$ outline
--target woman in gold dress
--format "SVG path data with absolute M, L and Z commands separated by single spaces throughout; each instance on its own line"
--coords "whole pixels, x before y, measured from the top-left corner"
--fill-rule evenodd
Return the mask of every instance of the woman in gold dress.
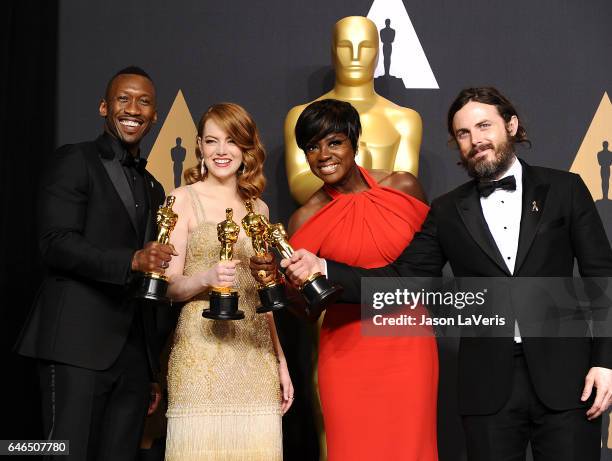
M 169 402 L 166 461 L 230 460 L 269 461 L 282 460 L 282 435 L 281 418 L 293 402 L 293 389 L 272 314 L 256 314 L 255 309 L 259 301 L 255 281 L 249 272 L 248 261 L 253 252 L 251 241 L 243 232 L 234 247 L 232 261 L 219 261 L 220 244 L 217 238 L 217 224 L 225 219 L 225 208 L 233 208 L 234 221 L 240 222 L 247 213 L 244 201 L 253 200 L 254 212 L 268 216 L 268 207 L 259 197 L 264 189 L 263 163 L 265 155 L 256 126 L 249 114 L 237 104 L 224 103 L 211 106 L 202 117 L 198 125 L 197 150 L 198 165 L 185 172 L 186 185 L 171 192 L 176 198 L 174 208 L 179 218 L 170 240 L 178 252 L 165 273 L 170 276 L 169 296 L 175 301 L 188 301 L 181 311 L 169 360 L 168 377 Z M 202 317 L 202 311 L 209 306 L 208 291 L 213 287 L 232 286 L 238 290 L 240 297 L 240 309 L 245 312 L 245 319 L 237 321 L 208 320 Z

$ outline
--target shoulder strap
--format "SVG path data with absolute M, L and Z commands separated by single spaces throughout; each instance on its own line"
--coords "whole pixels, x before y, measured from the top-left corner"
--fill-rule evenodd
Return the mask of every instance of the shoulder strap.
M 186 188 L 190 196 L 194 213 L 195 213 L 198 224 L 205 221 L 205 212 L 197 193 L 193 189 L 192 185 L 188 185 Z
M 360 166 L 358 166 L 362 176 L 365 180 L 369 187 L 373 189 L 379 187 L 378 183 L 377 182 L 369 172 L 364 168 Z

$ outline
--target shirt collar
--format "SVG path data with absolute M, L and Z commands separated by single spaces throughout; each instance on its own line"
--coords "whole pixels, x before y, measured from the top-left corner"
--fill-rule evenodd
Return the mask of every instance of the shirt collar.
M 502 179 L 509 176 L 514 176 L 516 183 L 516 190 L 519 191 L 522 189 L 522 175 L 523 169 L 521 163 L 517 157 L 515 156 L 512 164 L 508 170 L 498 179 Z
M 115 157 L 123 164 L 125 163 L 126 157 L 131 155 L 127 150 L 120 140 L 113 136 L 107 132 L 104 132 L 103 136 L 105 137 Z M 140 159 L 140 149 L 136 155 L 135 160 Z

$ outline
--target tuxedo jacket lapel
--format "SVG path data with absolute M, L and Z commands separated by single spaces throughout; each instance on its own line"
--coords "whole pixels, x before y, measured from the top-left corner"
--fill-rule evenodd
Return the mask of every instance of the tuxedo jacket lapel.
M 517 274 L 525 260 L 539 227 L 543 213 L 550 184 L 539 181 L 531 168 L 523 162 L 521 162 L 523 166 L 523 196 L 519 240 L 514 274 Z
M 501 268 L 507 275 L 511 275 L 493 238 L 484 217 L 480 203 L 480 197 L 474 182 L 472 187 L 469 187 L 463 195 L 457 198 L 456 205 L 460 216 L 470 235 L 495 264 Z
M 144 243 L 151 241 L 156 239 L 154 221 L 155 223 L 155 218 L 153 217 L 157 211 L 154 207 L 153 203 L 152 196 L 154 189 L 154 182 L 152 176 L 145 170 L 144 176 L 146 195 L 148 203 L 148 213 L 146 223 L 146 227 L 144 237 Z
M 136 234 L 139 235 L 136 214 L 136 209 L 133 194 L 119 159 L 115 155 L 102 135 L 97 140 L 97 144 L 100 150 L 100 158 L 105 169 L 128 214 L 130 220 Z

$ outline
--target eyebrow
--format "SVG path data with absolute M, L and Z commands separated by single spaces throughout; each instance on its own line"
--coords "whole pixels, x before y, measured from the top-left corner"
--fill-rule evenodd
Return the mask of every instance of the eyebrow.
M 322 139 L 323 141 L 332 140 L 338 138 L 348 138 L 346 134 L 339 132 L 335 132 L 329 134 L 323 138 Z
M 491 123 L 491 120 L 489 119 L 484 119 L 475 123 L 474 126 L 478 127 L 484 123 Z M 455 130 L 455 134 L 462 132 L 466 132 L 470 131 L 466 128 L 459 128 Z

